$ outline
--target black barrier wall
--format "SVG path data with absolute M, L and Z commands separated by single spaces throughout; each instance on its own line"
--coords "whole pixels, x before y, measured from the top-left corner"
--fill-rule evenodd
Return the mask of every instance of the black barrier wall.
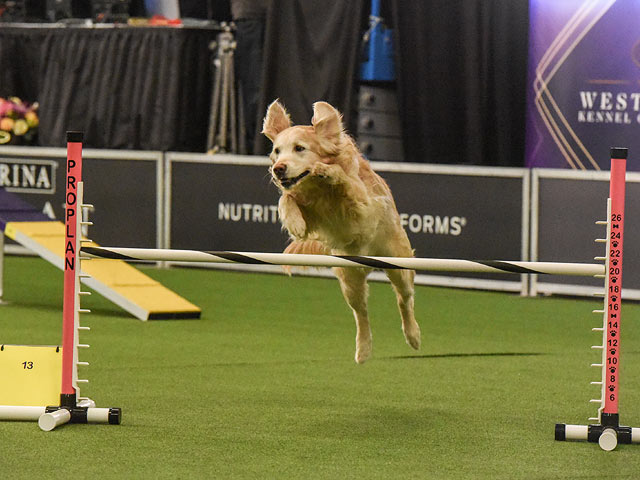
M 282 231 L 277 212 L 278 195 L 276 187 L 271 184 L 264 158 L 260 157 L 248 157 L 243 161 L 239 158 L 233 163 L 216 163 L 215 158 L 189 155 L 170 156 L 168 160 L 167 195 L 169 210 L 166 244 L 172 248 L 182 249 L 281 252 L 286 245 L 288 236 Z
M 595 225 L 595 221 L 605 219 L 609 172 L 578 172 L 563 170 L 496 168 L 372 162 L 373 166 L 391 187 L 404 225 L 417 256 L 437 258 L 527 260 L 594 263 L 593 257 L 603 255 L 604 246 L 594 243 L 595 237 L 604 237 L 604 228 Z M 287 236 L 281 229 L 277 215 L 278 191 L 269 179 L 268 158 L 219 155 L 103 150 L 84 150 L 85 201 L 94 205 L 90 237 L 104 246 L 281 252 L 287 244 Z M 62 219 L 64 176 L 62 167 L 66 154 L 65 149 L 0 147 L 0 185 L 56 219 Z M 591 295 L 601 285 L 601 281 L 576 277 L 532 277 L 515 275 L 441 274 L 422 274 L 417 275 L 417 283 L 512 291 L 526 294 L 557 293 L 575 295 Z M 640 239 L 640 223 L 633 221 L 640 206 L 640 174 L 628 173 L 624 284 L 626 297 L 640 299 L 640 258 L 635 251 Z M 250 266 L 233 265 L 237 269 L 256 269 Z
M 594 224 L 598 220 L 607 220 L 606 198 L 609 194 L 609 172 L 579 172 L 555 169 L 535 169 L 532 176 L 533 193 L 532 204 L 532 260 L 559 262 L 591 262 L 595 257 L 605 256 L 605 243 L 595 243 L 596 238 L 606 239 L 605 226 Z M 624 245 L 623 296 L 630 298 L 640 298 L 637 290 L 640 286 L 640 226 L 637 221 L 640 210 L 640 174 L 627 172 L 626 188 Z M 547 293 L 590 294 L 602 289 L 602 280 L 585 277 L 539 276 L 532 279 L 532 294 Z
M 523 197 L 527 188 L 525 181 L 525 171 L 518 169 L 503 169 L 499 170 L 474 168 L 456 169 L 417 169 L 413 171 L 390 171 L 391 166 L 377 168 L 378 173 L 383 176 L 393 191 L 403 224 L 418 257 L 458 258 L 463 259 L 499 259 L 514 258 L 526 260 L 526 240 L 523 236 L 523 224 L 526 220 L 528 205 L 523 205 Z M 490 277 L 468 274 L 463 276 L 478 278 L 500 278 L 510 281 L 520 281 L 513 276 Z M 491 233 L 496 232 L 498 239 Z
M 90 221 L 94 222 L 89 235 L 92 239 L 104 245 L 115 245 L 157 248 L 161 246 L 163 188 L 162 190 L 163 154 L 159 152 L 137 152 L 87 149 L 83 151 L 83 177 L 86 187 L 85 202 L 94 205 L 86 213 Z M 41 210 L 53 220 L 63 220 L 66 149 L 58 148 L 36 148 L 2 147 L 0 151 L 0 187 L 18 195 L 26 201 Z
M 528 171 L 521 169 L 464 168 L 372 162 L 373 166 L 391 187 L 403 223 L 417 256 L 470 259 L 525 259 L 528 252 Z M 168 153 L 167 157 L 166 194 L 170 212 L 165 243 L 172 248 L 182 249 L 281 252 L 287 244 L 287 235 L 282 231 L 277 216 L 278 190 L 270 181 L 268 170 L 270 163 L 265 157 L 212 156 Z M 417 283 L 524 291 L 527 278 L 513 275 L 448 274 L 418 275 Z M 499 232 L 500 241 L 496 242 L 490 236 L 491 232 Z

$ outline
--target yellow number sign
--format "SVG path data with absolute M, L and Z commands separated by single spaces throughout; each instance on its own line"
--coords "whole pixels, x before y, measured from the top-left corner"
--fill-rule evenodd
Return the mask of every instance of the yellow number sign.
M 29 406 L 41 406 L 58 405 L 60 401 L 62 348 L 55 346 L 0 345 L 0 405 Z

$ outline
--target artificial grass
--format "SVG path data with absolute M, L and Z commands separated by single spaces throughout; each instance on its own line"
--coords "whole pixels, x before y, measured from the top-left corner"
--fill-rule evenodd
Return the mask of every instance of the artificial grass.
M 597 387 L 589 385 L 600 373 L 588 365 L 600 359 L 589 347 L 598 342 L 598 335 L 590 331 L 602 318 L 589 312 L 600 307 L 600 301 L 558 298 L 525 298 L 499 293 L 417 287 L 416 309 L 423 336 L 422 350 L 416 353 L 404 343 L 393 294 L 389 285 L 372 283 L 370 303 L 375 356 L 363 366 L 353 363 L 355 326 L 335 280 L 190 269 L 144 270 L 203 309 L 203 319 L 139 322 L 95 294 L 82 302 L 94 312 L 82 318 L 93 329 L 81 338 L 93 346 L 80 358 L 91 362 L 87 375 L 91 383 L 81 390 L 99 405 L 123 407 L 123 425 L 66 425 L 46 434 L 31 422 L 0 422 L 0 473 L 11 479 L 60 478 L 76 475 L 85 478 L 372 478 L 425 479 L 637 478 L 640 470 L 640 445 L 619 445 L 614 452 L 603 452 L 596 444 L 553 441 L 555 422 L 585 424 L 597 409 L 587 401 L 600 395 Z M 60 342 L 62 274 L 38 258 L 8 257 L 5 266 L 5 305 L 0 307 L 0 343 L 53 344 Z M 623 339 L 620 412 L 622 423 L 640 427 L 639 349 L 638 304 L 623 304 Z

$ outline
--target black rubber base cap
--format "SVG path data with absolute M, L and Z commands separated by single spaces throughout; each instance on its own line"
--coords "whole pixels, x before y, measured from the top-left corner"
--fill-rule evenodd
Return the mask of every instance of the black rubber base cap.
M 67 137 L 67 142 L 80 143 L 83 141 L 83 132 L 79 131 L 67 131 L 66 135 Z
M 108 419 L 108 423 L 112 425 L 118 425 L 121 423 L 121 419 L 122 415 L 121 408 L 110 408 L 109 411 Z
M 627 159 L 628 152 L 628 148 L 616 147 L 612 147 L 610 150 L 610 154 L 612 159 Z

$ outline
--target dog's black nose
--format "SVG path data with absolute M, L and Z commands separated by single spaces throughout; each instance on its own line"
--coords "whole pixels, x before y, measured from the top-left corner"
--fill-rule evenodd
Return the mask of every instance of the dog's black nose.
M 277 164 L 273 166 L 272 170 L 274 174 L 277 178 L 281 179 L 285 176 L 287 168 L 286 165 L 282 164 Z

